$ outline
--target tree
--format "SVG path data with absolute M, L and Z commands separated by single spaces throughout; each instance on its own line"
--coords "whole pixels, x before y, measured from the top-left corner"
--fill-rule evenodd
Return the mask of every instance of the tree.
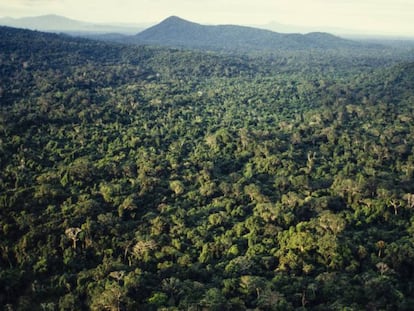
M 177 180 L 174 180 L 170 182 L 170 187 L 173 192 L 177 195 L 179 195 L 183 193 L 185 189 L 183 183 L 181 181 Z
M 381 258 L 382 253 L 386 245 L 386 243 L 382 240 L 380 240 L 376 242 L 376 246 L 378 250 L 378 257 Z
M 69 239 L 71 239 L 73 244 L 72 245 L 73 249 L 76 249 L 76 243 L 78 240 L 78 234 L 83 230 L 79 228 L 67 228 L 65 231 L 65 233 Z
M 209 309 L 209 310 L 216 311 L 226 309 L 226 305 L 227 305 L 225 297 L 222 295 L 221 291 L 217 288 L 212 288 L 208 290 L 207 291 L 203 298 L 200 302 L 200 305 Z
M 156 249 L 157 247 L 157 243 L 153 240 L 144 241 L 146 240 L 140 240 L 133 246 L 132 251 L 133 256 L 139 260 L 143 260 L 145 262 L 149 260 L 150 260 L 150 252 Z

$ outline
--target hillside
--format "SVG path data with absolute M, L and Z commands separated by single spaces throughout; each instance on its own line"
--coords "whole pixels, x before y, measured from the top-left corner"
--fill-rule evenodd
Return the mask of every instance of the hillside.
M 283 34 L 256 28 L 242 26 L 228 25 L 208 26 L 187 21 L 178 17 L 172 16 L 158 24 L 143 31 L 129 40 L 136 43 L 164 46 L 179 47 L 235 51 L 240 50 L 300 50 L 323 49 L 334 49 L 358 47 L 360 44 L 325 33 L 311 33 L 306 35 L 298 34 Z
M 117 33 L 130 35 L 135 34 L 145 28 L 147 25 L 115 25 L 97 24 L 80 21 L 57 15 L 43 15 L 39 16 L 18 18 L 9 18 L 11 17 L 0 18 L 0 25 L 19 28 L 51 32 L 61 32 L 81 35 L 90 34 L 96 34 Z
M 307 53 L 285 51 L 278 54 L 253 56 L 153 47 L 119 45 L 0 26 L 0 304 L 7 310 L 324 310 L 414 310 L 414 157 L 413 62 L 401 61 L 401 56 L 344 50 Z

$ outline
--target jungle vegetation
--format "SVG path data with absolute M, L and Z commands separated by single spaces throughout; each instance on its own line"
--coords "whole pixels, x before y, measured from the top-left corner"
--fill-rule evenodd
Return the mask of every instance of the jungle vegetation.
M 380 47 L 373 49 L 230 54 L 105 43 L 59 35 L 1 27 L 0 37 L 0 304 L 6 310 L 414 310 L 414 63 L 410 53 Z

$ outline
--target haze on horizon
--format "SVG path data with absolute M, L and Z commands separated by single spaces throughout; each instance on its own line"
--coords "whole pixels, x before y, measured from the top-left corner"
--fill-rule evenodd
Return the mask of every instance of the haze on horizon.
M 414 1 L 410 0 L 278 0 L 225 0 L 164 0 L 87 0 L 0 0 L 0 17 L 22 17 L 55 14 L 78 20 L 96 23 L 155 23 L 171 15 L 175 15 L 198 23 L 211 24 L 265 25 L 271 22 L 314 28 L 338 28 L 366 34 L 404 36 L 414 37 Z

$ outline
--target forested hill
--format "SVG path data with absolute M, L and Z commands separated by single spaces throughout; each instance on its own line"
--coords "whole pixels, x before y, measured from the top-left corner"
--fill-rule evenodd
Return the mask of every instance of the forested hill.
M 398 54 L 358 53 L 345 50 L 302 53 L 287 51 L 272 55 L 235 56 L 172 49 L 118 45 L 8 28 L 0 28 L 0 303 L 5 310 L 343 310 L 414 310 L 414 115 L 414 62 L 400 62 Z
M 45 15 L 32 17 L 14 18 L 0 18 L 0 25 L 12 27 L 36 30 L 50 32 L 79 33 L 80 35 L 95 34 L 121 33 L 124 34 L 135 34 L 139 31 L 143 30 L 143 25 L 137 25 L 131 26 L 96 24 L 80 21 L 64 17 L 64 16 L 55 15 L 51 14 L 52 15 Z
M 213 54 L 206 54 L 168 49 L 164 49 L 139 46 L 128 46 L 116 44 L 111 44 L 68 36 L 0 26 L 0 48 L 2 60 L 0 64 L 1 98 L 1 104 L 13 102 L 16 98 L 30 97 L 30 92 L 49 87 L 58 88 L 63 86 L 62 79 L 69 78 L 64 83 L 69 83 L 71 87 L 87 89 L 91 92 L 99 87 L 112 86 L 117 86 L 126 82 L 159 80 L 165 77 L 188 80 L 193 78 L 204 79 L 215 76 L 255 75 L 260 69 L 254 64 L 250 64 L 241 57 L 225 57 Z
M 188 21 L 175 16 L 173 16 L 152 27 L 143 31 L 129 41 L 138 43 L 165 46 L 192 48 L 200 48 L 224 51 L 247 51 L 290 50 L 328 49 L 355 48 L 362 46 L 362 44 L 348 40 L 343 39 L 326 33 L 312 33 L 304 35 L 300 34 L 283 34 L 265 30 L 243 26 L 227 25 L 209 26 L 211 25 L 203 25 Z

